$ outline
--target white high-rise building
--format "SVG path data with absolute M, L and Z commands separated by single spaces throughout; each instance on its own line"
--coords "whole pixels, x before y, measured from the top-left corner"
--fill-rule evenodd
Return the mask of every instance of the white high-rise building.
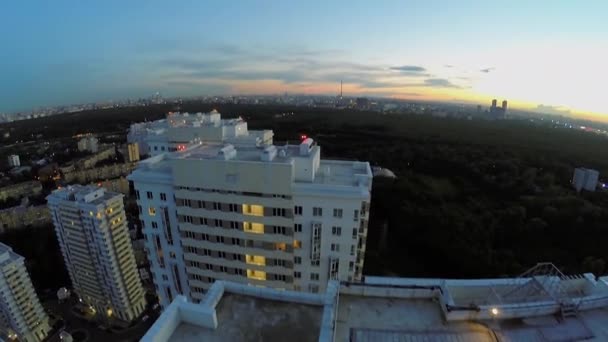
M 99 314 L 112 316 L 125 321 L 130 321 L 138 317 L 143 311 L 146 305 L 145 296 L 138 273 L 127 226 L 122 194 L 109 192 L 104 189 L 93 186 L 75 185 L 56 190 L 47 198 L 59 243 L 72 283 L 73 289 L 84 302 L 88 304 Z
M 176 295 L 182 294 L 197 302 L 216 279 L 269 287 L 313 292 L 324 291 L 328 280 L 357 281 L 361 279 L 363 265 L 372 180 L 372 173 L 368 162 L 321 160 L 321 148 L 310 139 L 306 139 L 299 145 L 259 145 L 254 141 L 236 146 L 227 142 L 198 142 L 172 153 L 165 153 L 140 162 L 139 166 L 128 178 L 134 182 L 153 278 L 162 305 L 167 306 Z
M 583 189 L 587 191 L 595 191 L 597 187 L 599 176 L 599 172 L 596 170 L 584 168 L 575 168 L 572 181 L 572 184 L 578 193 Z
M 48 317 L 39 301 L 24 263 L 24 258 L 16 253 L 7 245 L 0 243 L 0 320 L 1 328 L 0 337 L 9 340 L 18 339 L 19 341 L 36 342 L 44 340 L 50 330 L 49 321 Z
M 20 165 L 20 159 L 19 155 L 9 155 L 8 158 L 8 163 L 9 167 L 19 167 Z
M 272 130 L 248 130 L 246 122 L 240 118 L 234 119 L 221 119 L 221 114 L 214 110 L 209 113 L 198 113 L 194 114 L 184 113 L 169 113 L 166 119 L 141 123 L 131 124 L 126 140 L 130 143 L 138 143 L 140 154 L 154 156 L 160 154 L 184 149 L 189 143 L 202 141 L 209 142 L 228 142 L 237 146 L 253 144 L 259 146 L 272 143 Z
M 98 139 L 94 137 L 90 136 L 89 137 L 85 137 L 79 140 L 77 144 L 79 152 L 80 151 L 88 151 L 94 153 L 98 152 L 99 148 L 98 143 Z

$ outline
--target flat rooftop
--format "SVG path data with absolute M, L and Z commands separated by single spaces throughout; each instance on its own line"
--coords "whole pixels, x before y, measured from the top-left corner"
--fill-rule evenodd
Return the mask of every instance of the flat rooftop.
M 170 342 L 210 341 L 214 342 L 227 341 L 241 342 L 256 341 L 284 341 L 288 337 L 289 342 L 299 342 L 318 341 L 323 308 L 319 306 L 309 305 L 290 302 L 283 302 L 235 294 L 225 293 L 216 307 L 218 323 L 217 329 L 212 329 L 182 322 L 177 327 L 169 339 Z
M 492 337 L 490 330 L 480 324 L 467 322 L 451 324 L 445 323 L 440 306 L 436 301 L 429 299 L 409 299 L 385 297 L 378 297 L 341 294 L 339 298 L 338 316 L 335 333 L 336 341 L 449 341 L 471 341 L 476 342 L 495 341 Z

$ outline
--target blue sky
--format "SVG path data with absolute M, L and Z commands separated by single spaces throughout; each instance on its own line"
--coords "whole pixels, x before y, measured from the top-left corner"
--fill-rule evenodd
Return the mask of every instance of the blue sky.
M 608 61 L 608 1 L 295 1 L 58 1 L 7 1 L 0 10 L 0 112 L 31 109 L 32 107 L 147 96 L 159 91 L 168 96 L 283 92 L 336 93 L 340 79 L 344 80 L 346 93 L 484 103 L 492 97 L 505 98 L 522 107 L 533 107 L 539 104 L 584 112 L 608 114 L 608 107 L 602 99 Z

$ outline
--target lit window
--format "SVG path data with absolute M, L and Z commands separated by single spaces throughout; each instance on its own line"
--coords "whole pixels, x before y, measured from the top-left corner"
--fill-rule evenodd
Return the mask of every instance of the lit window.
M 259 234 L 263 234 L 264 232 L 264 225 L 260 223 L 244 222 L 243 223 L 243 230 L 246 232 Z
M 257 270 L 253 270 L 247 269 L 247 277 L 253 279 L 262 280 L 266 280 L 266 272 Z
M 275 249 L 278 250 L 285 251 L 286 249 L 286 244 L 284 243 L 276 243 L 275 245 Z
M 247 215 L 256 216 L 264 216 L 264 207 L 260 205 L 255 205 L 243 204 L 242 207 L 243 214 Z
M 94 216 L 94 213 L 91 211 L 89 212 L 90 216 Z
M 155 216 L 156 214 L 156 209 L 153 207 L 149 207 L 149 215 L 151 216 Z
M 266 265 L 266 260 L 264 256 L 250 255 L 246 255 L 246 263 L 249 264 L 259 265 L 263 266 Z
M 295 240 L 294 239 L 293 244 L 294 249 L 298 249 L 301 248 L 301 241 L 297 240 Z

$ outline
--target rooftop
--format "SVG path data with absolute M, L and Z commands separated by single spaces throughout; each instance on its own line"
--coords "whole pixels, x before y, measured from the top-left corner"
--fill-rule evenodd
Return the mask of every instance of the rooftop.
M 228 282 L 216 282 L 200 304 L 189 303 L 182 297 L 171 304 L 141 341 L 259 341 L 264 340 L 325 341 L 480 341 L 608 341 L 608 279 L 586 274 L 581 276 L 548 277 L 541 280 L 538 275 L 525 278 L 460 280 L 369 277 L 362 283 L 340 283 L 330 281 L 327 293 L 315 294 L 261 288 Z M 569 295 L 571 301 L 565 304 L 576 303 L 576 310 L 568 312 L 561 298 L 553 298 L 558 283 L 562 293 Z M 531 297 L 520 296 L 510 297 L 514 290 L 528 292 L 531 284 L 541 287 L 545 293 L 540 297 L 536 287 L 530 293 Z M 483 298 L 483 300 L 466 304 L 472 298 Z M 175 319 L 175 310 L 179 311 L 179 318 Z
M 296 342 L 317 341 L 318 337 L 315 332 L 319 332 L 322 313 L 322 308 L 317 306 L 277 301 L 235 294 L 225 294 L 217 306 L 217 315 L 218 325 L 216 330 L 187 323 L 180 323 L 169 340 L 177 342 L 200 341 L 277 341 L 284 340 L 285 336 L 291 336 L 290 341 Z
M 141 161 L 134 174 L 151 172 L 158 174 L 171 174 L 171 160 L 222 160 L 240 162 L 253 162 L 277 164 L 291 164 L 295 167 L 314 168 L 314 159 L 318 158 L 319 162 L 311 182 L 295 179 L 293 183 L 346 186 L 350 187 L 357 186 L 361 181 L 366 182 L 371 181 L 372 173 L 368 163 L 355 161 L 330 160 L 320 159 L 320 147 L 311 143 L 309 150 L 306 154 L 301 153 L 301 145 L 288 145 L 278 146 L 272 145 L 263 147 L 249 146 L 237 146 L 221 143 L 196 143 L 181 151 L 169 152 Z

